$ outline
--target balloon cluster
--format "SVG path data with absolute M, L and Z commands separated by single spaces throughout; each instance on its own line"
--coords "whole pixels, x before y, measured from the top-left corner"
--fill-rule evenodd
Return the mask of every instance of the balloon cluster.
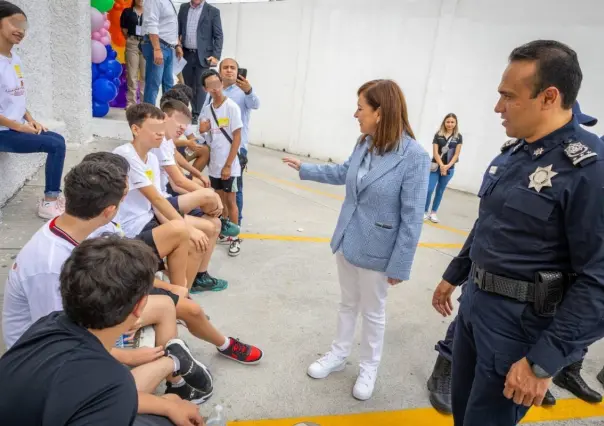
M 118 89 L 121 84 L 122 65 L 116 60 L 117 54 L 113 49 L 111 45 L 111 36 L 109 30 L 111 26 L 110 22 L 107 17 L 107 13 L 113 6 L 115 0 L 91 0 L 91 49 L 92 71 L 92 109 L 94 117 L 104 117 L 109 111 L 109 103 L 115 99 L 118 93 Z

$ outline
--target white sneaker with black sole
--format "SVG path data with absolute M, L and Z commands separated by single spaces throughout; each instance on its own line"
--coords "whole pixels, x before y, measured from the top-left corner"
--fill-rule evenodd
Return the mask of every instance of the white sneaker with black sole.
M 234 257 L 239 255 L 241 250 L 241 244 L 242 240 L 238 238 L 237 239 L 233 239 L 230 245 L 229 250 L 228 252 L 229 256 Z
M 165 351 L 167 355 L 175 358 L 180 362 L 180 367 L 176 374 L 181 376 L 187 384 L 205 394 L 211 394 L 213 391 L 213 378 L 208 368 L 193 357 L 188 347 L 184 341 L 180 339 L 173 339 L 167 342 Z

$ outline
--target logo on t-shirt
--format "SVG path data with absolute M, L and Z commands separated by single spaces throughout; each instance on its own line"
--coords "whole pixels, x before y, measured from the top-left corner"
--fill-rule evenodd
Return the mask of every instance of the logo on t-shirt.
M 19 64 L 15 64 L 14 67 L 15 72 L 16 76 L 20 79 L 23 79 L 23 72 L 22 74 L 21 66 Z
M 153 170 L 149 169 L 145 170 L 145 174 L 152 182 L 154 179 L 154 175 Z

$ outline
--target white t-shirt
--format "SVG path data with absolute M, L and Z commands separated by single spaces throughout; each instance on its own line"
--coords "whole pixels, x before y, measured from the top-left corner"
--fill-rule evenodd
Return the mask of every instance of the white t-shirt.
M 96 229 L 87 239 L 98 238 L 96 237 L 101 237 L 105 234 L 117 234 L 121 236 L 121 237 L 125 237 L 123 230 L 118 222 L 111 221 L 107 224 Z
M 16 53 L 12 53 L 12 58 L 5 57 L 0 55 L 0 115 L 17 122 L 21 123 L 25 122 L 24 116 L 26 112 L 26 90 L 22 67 L 21 59 Z M 8 130 L 8 127 L 0 126 L 0 131 Z
M 233 137 L 233 132 L 243 127 L 240 108 L 235 102 L 228 98 L 218 109 L 215 109 L 215 113 L 218 120 L 219 127 L 214 119 L 210 109 L 211 105 L 204 107 L 199 119 L 201 121 L 209 118 L 211 126 L 211 141 L 206 141 L 211 149 L 209 168 L 209 176 L 215 178 L 220 178 L 222 170 L 226 162 L 231 148 L 231 144 L 221 131 L 220 127 L 224 128 L 229 136 Z M 231 177 L 237 177 L 241 175 L 241 169 L 237 155 L 236 155 L 231 168 Z
M 131 167 L 128 176 L 129 191 L 125 198 L 120 205 L 116 219 L 116 222 L 120 223 L 126 236 L 132 238 L 138 235 L 144 227 L 154 216 L 151 203 L 138 189 L 153 185 L 160 191 L 160 167 L 156 156 L 151 151 L 147 155 L 147 162 L 145 163 L 139 156 L 131 143 L 127 143 L 116 148 L 113 152 L 125 158 Z
M 2 316 L 2 322 L 4 342 L 9 349 L 33 323 L 54 311 L 63 311 L 59 279 L 62 267 L 65 262 L 75 247 L 72 243 L 52 233 L 49 226 L 50 221 L 37 231 L 19 253 L 9 273 L 4 292 L 4 302 Z
M 169 182 L 169 176 L 164 167 L 169 166 L 176 165 L 175 152 L 176 147 L 173 141 L 164 139 L 162 143 L 159 148 L 155 148 L 150 151 L 157 157 L 161 169 L 160 172 L 160 181 L 161 191 L 164 196 L 168 196 L 167 191 L 167 185 Z

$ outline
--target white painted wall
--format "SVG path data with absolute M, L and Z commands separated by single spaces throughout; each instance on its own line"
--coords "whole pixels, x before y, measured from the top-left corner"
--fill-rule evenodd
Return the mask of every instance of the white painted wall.
M 485 168 L 506 138 L 498 116 L 492 111 L 498 98 L 496 89 L 509 54 L 514 47 L 536 38 L 553 38 L 567 43 L 578 52 L 584 75 L 584 81 L 579 99 L 585 112 L 602 118 L 602 123 L 595 128 L 595 133 L 604 134 L 604 55 L 601 42 L 604 38 L 604 2 L 599 0 L 556 1 L 540 0 L 288 0 L 283 2 L 217 5 L 221 10 L 225 36 L 224 57 L 233 56 L 249 71 L 248 76 L 261 98 L 262 107 L 252 115 L 251 142 L 324 159 L 339 161 L 347 158 L 358 136 L 358 128 L 353 116 L 356 105 L 356 90 L 365 81 L 376 78 L 392 78 L 400 84 L 406 94 L 412 126 L 420 142 L 430 150 L 432 137 L 446 113 L 454 112 L 458 115 L 465 144 L 451 187 L 476 193 Z
M 68 143 L 75 144 L 85 143 L 91 139 L 91 82 L 90 47 L 90 2 L 81 0 L 10 0 L 22 8 L 27 15 L 30 27 L 22 44 L 16 48 L 22 59 L 27 91 L 28 107 L 34 118 L 64 135 Z M 0 206 L 10 197 L 30 178 L 44 162 L 46 154 L 32 154 L 24 155 L 0 153 Z

